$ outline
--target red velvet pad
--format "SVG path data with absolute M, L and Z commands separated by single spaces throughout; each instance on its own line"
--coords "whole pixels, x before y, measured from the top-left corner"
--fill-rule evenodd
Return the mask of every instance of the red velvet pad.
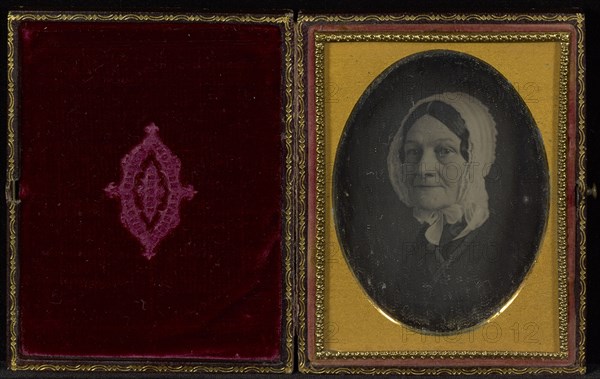
M 283 131 L 282 26 L 260 24 L 23 22 L 18 30 L 20 185 L 18 326 L 20 358 L 33 359 L 44 357 L 178 358 L 277 361 L 282 355 L 282 245 Z M 123 175 L 122 160 L 150 134 L 144 128 L 154 123 L 160 140 L 180 162 L 178 183 L 192 191 L 173 208 L 178 211 L 179 223 L 162 237 L 148 258 L 144 244 L 128 228 L 121 216 L 123 197 L 107 187 L 120 185 Z M 147 210 L 147 229 L 155 225 L 158 210 L 165 211 L 165 195 L 175 187 L 161 171 L 177 163 L 162 163 L 154 151 L 152 169 L 146 160 L 133 182 L 142 188 L 133 194 L 135 207 Z

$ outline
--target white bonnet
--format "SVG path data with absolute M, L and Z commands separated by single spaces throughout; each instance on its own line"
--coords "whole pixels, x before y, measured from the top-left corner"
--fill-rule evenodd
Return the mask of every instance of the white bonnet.
M 443 102 L 456 110 L 464 121 L 469 134 L 468 149 L 469 160 L 465 167 L 460 185 L 457 204 L 462 210 L 467 227 L 457 238 L 465 235 L 482 225 L 489 218 L 488 197 L 485 185 L 485 177 L 489 172 L 495 158 L 496 137 L 497 133 L 494 121 L 487 107 L 477 99 L 465 93 L 457 92 L 448 92 L 430 96 L 419 101 L 411 108 L 403 120 L 391 143 L 387 159 L 388 172 L 391 183 L 400 200 L 409 207 L 414 207 L 410 200 L 407 185 L 401 180 L 403 165 L 399 153 L 404 143 L 404 132 L 405 124 L 414 110 L 423 104 L 435 101 Z

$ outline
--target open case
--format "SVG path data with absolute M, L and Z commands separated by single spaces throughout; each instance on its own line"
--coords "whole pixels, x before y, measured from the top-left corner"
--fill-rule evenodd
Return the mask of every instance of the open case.
M 337 15 L 245 14 L 95 13 L 11 12 L 8 17 L 7 254 L 7 365 L 9 370 L 52 371 L 291 373 L 296 363 L 300 373 L 361 374 L 480 374 L 585 373 L 585 115 L 584 18 L 582 14 L 464 14 Z

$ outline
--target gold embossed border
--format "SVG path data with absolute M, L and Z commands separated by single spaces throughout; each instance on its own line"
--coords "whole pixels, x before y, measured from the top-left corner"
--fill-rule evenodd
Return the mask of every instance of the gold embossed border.
M 419 34 L 407 33 L 378 33 L 316 32 L 315 37 L 315 101 L 316 153 L 316 282 L 316 320 L 315 324 L 316 346 L 316 355 L 318 359 L 373 358 L 385 357 L 391 359 L 414 356 L 428 356 L 444 359 L 471 358 L 484 356 L 488 358 L 530 358 L 563 359 L 567 357 L 567 294 L 566 189 L 567 133 L 567 85 L 569 54 L 569 33 L 512 33 L 508 34 L 490 33 L 472 33 L 466 34 L 444 33 Z M 324 86 L 325 64 L 325 44 L 331 42 L 536 42 L 560 42 L 558 146 L 558 216 L 559 306 L 559 329 L 560 353 L 552 353 L 493 351 L 446 351 L 436 352 L 414 351 L 342 352 L 330 352 L 325 349 L 325 307 L 324 303 L 325 279 L 325 201 L 326 194 L 325 185 L 325 116 L 324 111 L 325 101 Z
M 577 241 L 576 246 L 578 253 L 578 262 L 576 263 L 578 275 L 578 293 L 576 293 L 577 299 L 579 306 L 577 310 L 578 314 L 578 326 L 577 330 L 578 344 L 577 346 L 578 352 L 577 364 L 581 367 L 585 366 L 586 313 L 586 278 L 587 276 L 586 267 L 586 198 L 585 191 L 582 191 L 576 200 L 578 227 Z M 586 185 L 586 142 L 585 119 L 585 74 L 584 27 L 584 17 L 581 13 L 576 15 L 577 41 L 577 52 L 576 56 L 577 80 L 576 84 L 577 92 L 577 98 L 576 102 L 577 106 L 576 114 L 577 124 L 577 165 L 576 163 L 578 187 L 584 189 Z
M 299 333 L 298 340 L 299 368 L 301 372 L 343 374 L 454 374 L 475 375 L 500 373 L 504 374 L 585 373 L 585 200 L 582 195 L 577 198 L 578 263 L 575 269 L 579 280 L 574 300 L 578 306 L 576 320 L 577 334 L 569 337 L 577 339 L 575 366 L 556 367 L 422 368 L 379 366 L 369 365 L 369 359 L 452 359 L 486 357 L 543 359 L 564 358 L 569 354 L 567 344 L 569 324 L 568 316 L 567 227 L 567 154 L 569 69 L 575 67 L 577 71 L 576 95 L 577 113 L 577 179 L 581 187 L 585 182 L 585 155 L 583 15 L 543 14 L 534 15 L 496 14 L 447 14 L 443 15 L 403 15 L 393 16 L 375 15 L 353 16 L 301 16 L 296 27 L 297 39 L 296 53 L 297 73 L 298 184 L 298 298 Z M 323 341 L 324 333 L 324 219 L 325 190 L 323 78 L 324 74 L 324 42 L 360 41 L 491 42 L 536 42 L 549 41 L 560 42 L 559 115 L 558 189 L 559 311 L 559 339 L 560 353 L 483 352 L 478 353 L 464 351 L 414 352 L 330 352 L 325 350 Z M 571 48 L 575 50 L 576 63 L 570 62 L 569 33 L 440 33 L 418 34 L 352 32 L 350 27 L 343 32 L 314 32 L 314 56 L 308 56 L 308 44 L 312 43 L 307 33 L 308 25 L 388 23 L 398 22 L 407 23 L 454 23 L 458 21 L 465 22 L 503 23 L 509 22 L 525 23 L 550 23 L 563 22 L 575 25 L 577 32 L 577 44 Z M 360 359 L 366 363 L 360 366 L 320 365 L 310 361 L 308 354 L 308 312 L 315 312 L 315 341 L 316 359 Z M 315 188 L 309 188 L 307 171 L 309 167 L 307 146 L 308 122 L 314 122 L 316 137 Z M 314 64 L 314 116 L 308 113 L 306 89 L 310 87 L 308 66 Z M 315 282 L 314 310 L 308 308 L 308 287 L 311 280 Z M 316 191 L 315 209 L 308 209 L 308 190 Z M 316 228 L 314 246 L 308 246 L 308 227 Z M 308 278 L 307 273 L 312 258 L 315 266 L 314 277 Z M 309 226 L 307 222 L 309 212 L 315 212 L 315 226 Z M 307 256 L 314 248 L 314 257 Z
M 294 229 L 293 212 L 295 195 L 294 190 L 293 106 L 294 60 L 293 39 L 294 35 L 292 14 L 266 15 L 180 14 L 136 13 L 43 13 L 10 12 L 8 16 L 8 86 L 7 171 L 5 192 L 7 201 L 8 231 L 8 336 L 9 370 L 51 371 L 75 372 L 80 371 L 135 372 L 161 372 L 178 373 L 182 372 L 227 373 L 289 373 L 293 371 L 294 353 L 294 254 L 293 247 Z M 18 146 L 17 135 L 18 128 L 17 99 L 18 80 L 16 30 L 21 21 L 115 22 L 171 22 L 271 24 L 283 27 L 283 43 L 282 72 L 284 104 L 282 111 L 284 135 L 284 164 L 285 168 L 283 193 L 284 197 L 283 222 L 283 287 L 284 298 L 282 302 L 284 308 L 283 329 L 282 361 L 273 363 L 267 362 L 214 363 L 210 362 L 176 363 L 163 362 L 138 364 L 130 361 L 104 363 L 95 361 L 78 363 L 48 360 L 44 363 L 19 360 L 18 353 L 18 207 L 19 202 L 16 192 L 16 183 L 19 178 Z

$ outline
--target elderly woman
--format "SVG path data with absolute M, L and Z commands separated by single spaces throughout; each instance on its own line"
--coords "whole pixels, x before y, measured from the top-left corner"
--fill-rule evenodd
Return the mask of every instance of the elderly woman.
M 534 263 L 542 241 L 548 217 L 550 187 L 548 164 L 541 134 L 527 105 L 509 81 L 491 65 L 471 55 L 449 50 L 432 50 L 411 55 L 396 62 L 383 72 L 368 86 L 350 114 L 338 143 L 332 178 L 332 205 L 337 237 L 346 261 L 373 306 L 388 318 L 423 333 L 444 334 L 459 333 L 482 325 L 508 306 L 515 297 Z
M 498 302 L 494 290 L 506 277 L 502 271 L 503 259 L 510 260 L 510 253 L 501 256 L 497 248 L 499 239 L 503 238 L 503 232 L 490 216 L 485 178 L 495 160 L 496 134 L 495 123 L 487 108 L 478 100 L 464 93 L 442 93 L 422 99 L 413 106 L 403 120 L 391 143 L 387 160 L 389 179 L 400 201 L 412 209 L 412 215 L 422 225 L 411 251 L 404 251 L 407 268 L 397 286 L 402 304 L 405 324 L 422 330 L 443 333 L 466 329 L 481 321 L 479 313 L 489 314 L 491 306 Z M 402 282 L 411 284 L 403 288 Z

